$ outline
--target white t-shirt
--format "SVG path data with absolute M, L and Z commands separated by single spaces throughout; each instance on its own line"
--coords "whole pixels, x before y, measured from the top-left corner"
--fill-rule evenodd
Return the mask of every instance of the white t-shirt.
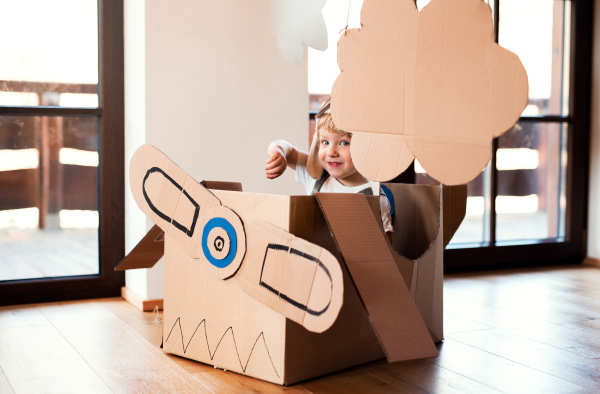
M 317 181 L 308 173 L 307 166 L 307 162 L 308 156 L 302 152 L 298 152 L 298 157 L 296 166 L 295 180 L 305 188 L 307 195 L 311 195 Z M 368 187 L 373 188 L 371 181 L 362 185 L 351 187 L 345 186 L 338 181 L 337 179 L 330 176 L 326 180 L 320 190 L 320 192 L 327 193 L 357 193 Z M 389 201 L 384 195 L 380 195 L 380 208 L 383 226 L 385 232 L 393 232 L 393 228 L 390 211 L 391 211 L 391 206 Z M 377 191 L 379 190 L 378 183 L 376 187 Z M 375 195 L 379 194 L 379 193 L 373 193 Z

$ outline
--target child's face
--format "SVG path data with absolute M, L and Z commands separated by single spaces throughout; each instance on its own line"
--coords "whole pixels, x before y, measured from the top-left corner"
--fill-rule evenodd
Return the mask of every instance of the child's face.
M 357 172 L 350 155 L 350 149 L 351 137 L 348 135 L 331 133 L 324 128 L 319 130 L 320 137 L 320 141 L 318 157 L 323 168 L 329 173 L 332 178 L 343 179 L 352 175 Z

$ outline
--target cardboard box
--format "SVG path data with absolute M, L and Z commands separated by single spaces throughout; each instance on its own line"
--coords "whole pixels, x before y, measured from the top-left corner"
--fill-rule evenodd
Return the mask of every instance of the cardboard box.
M 443 252 L 466 212 L 466 186 L 442 187 L 386 184 L 395 200 L 395 231 L 390 245 L 382 233 L 378 200 L 358 194 L 318 194 L 314 196 L 276 196 L 210 189 L 209 184 L 200 185 L 159 151 L 143 145 L 132 158 L 129 183 L 138 206 L 165 232 L 165 292 L 164 349 L 172 353 L 279 384 L 289 384 L 384 357 L 391 362 L 437 356 L 434 343 L 443 339 Z M 402 172 L 416 158 L 430 175 L 448 185 L 467 183 L 481 172 L 490 159 L 491 139 L 513 127 L 527 103 L 528 77 L 518 57 L 495 43 L 490 8 L 483 0 L 433 0 L 419 12 L 413 0 L 366 0 L 361 15 L 361 29 L 349 29 L 338 42 L 338 62 L 341 72 L 332 89 L 331 112 L 337 128 L 353 133 L 351 151 L 355 167 L 370 181 L 387 181 Z M 123 262 L 119 269 L 140 268 L 143 264 L 139 258 Z
M 290 384 L 387 356 L 391 362 L 433 356 L 438 354 L 432 342 L 442 340 L 442 297 L 443 249 L 464 216 L 466 204 L 466 187 L 439 187 L 386 184 L 394 195 L 396 232 L 392 246 L 386 241 L 381 228 L 378 197 L 368 197 L 358 194 L 319 194 L 315 196 L 278 196 L 230 191 L 198 189 L 182 171 L 152 147 L 144 146 L 132 158 L 131 185 L 137 202 L 165 231 L 165 283 L 163 348 L 168 352 L 278 384 Z M 247 250 L 237 271 L 219 276 L 200 250 L 174 234 L 194 232 L 193 237 L 201 237 L 199 229 L 210 221 L 204 216 L 213 209 L 227 210 L 238 217 L 244 228 Z M 264 238 L 274 237 L 273 227 L 281 233 L 276 240 L 288 239 L 287 244 L 325 261 L 330 254 L 339 268 L 343 285 L 342 299 L 336 304 L 335 295 L 315 296 L 316 305 L 339 306 L 330 326 L 308 325 L 303 317 L 297 316 L 299 310 L 310 310 L 313 289 L 328 289 L 329 282 L 307 281 L 308 265 L 289 264 L 292 253 L 283 254 L 287 258 L 271 260 L 269 247 L 259 246 Z M 269 284 L 280 293 L 270 298 L 262 293 L 253 293 L 251 273 L 261 266 L 261 283 Z M 207 198 L 187 213 L 194 218 L 196 232 L 185 221 L 178 204 L 189 204 Z M 141 268 L 139 258 L 125 259 L 118 269 Z M 166 183 L 147 179 L 163 167 Z M 331 288 L 337 286 L 334 267 L 327 265 L 332 277 Z M 170 207 L 169 221 L 162 219 L 164 207 Z M 188 187 L 173 190 L 175 179 Z M 145 184 L 156 184 L 159 191 L 145 189 Z M 268 268 L 269 260 L 282 269 L 278 271 Z M 307 300 L 305 309 L 295 306 L 302 299 Z M 165 200 L 165 195 L 180 203 L 172 204 Z M 394 252 L 394 247 L 412 259 L 406 258 Z M 154 201 L 154 209 L 148 209 L 148 201 Z M 303 291 L 310 282 L 312 291 Z M 257 237 L 261 229 L 268 233 Z

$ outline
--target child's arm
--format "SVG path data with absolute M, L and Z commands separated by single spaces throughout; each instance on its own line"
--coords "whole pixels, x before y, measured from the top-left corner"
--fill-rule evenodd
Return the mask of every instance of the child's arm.
M 268 158 L 266 161 L 266 165 L 265 169 L 267 178 L 272 179 L 279 177 L 285 171 L 287 166 L 295 170 L 297 163 L 299 154 L 304 153 L 297 150 L 297 149 L 286 141 L 282 140 L 276 140 L 271 143 L 268 148 Z

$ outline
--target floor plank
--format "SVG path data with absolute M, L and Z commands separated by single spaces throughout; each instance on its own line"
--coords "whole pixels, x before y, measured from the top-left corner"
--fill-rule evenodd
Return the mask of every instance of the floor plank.
M 574 329 L 579 332 L 582 332 L 596 339 L 591 345 L 595 348 L 600 342 L 600 319 L 586 319 L 581 321 L 577 321 L 560 324 L 558 325 L 565 328 L 570 331 L 568 332 L 573 332 L 573 328 Z
M 159 320 L 157 321 L 155 313 L 151 312 L 142 312 L 137 308 L 128 302 L 123 302 L 123 298 L 118 298 L 99 300 L 102 306 L 106 308 L 140 335 L 156 347 L 159 347 L 162 341 L 162 311 L 159 311 Z
M 170 360 L 127 325 L 99 303 L 64 303 L 47 305 L 40 307 L 41 311 L 71 345 L 114 392 L 135 392 L 142 391 L 166 393 L 170 392 L 185 393 L 195 393 L 210 392 Z
M 400 381 L 414 386 L 427 392 L 436 393 L 473 393 L 482 394 L 499 392 L 476 381 L 434 364 L 429 360 L 421 360 L 399 363 L 388 363 L 384 360 L 382 360 L 363 367 L 362 369 L 387 382 L 392 384 L 396 384 Z
M 531 367 L 521 364 L 462 343 L 452 339 L 446 339 L 440 350 L 440 357 L 431 360 L 435 364 L 476 381 L 484 385 L 505 393 L 532 393 L 547 392 L 570 393 L 582 393 L 587 391 L 582 387 L 539 371 Z M 480 332 L 488 332 L 488 329 Z
M 450 313 L 444 312 L 443 316 L 443 320 L 444 334 L 459 332 L 465 332 L 492 328 L 491 326 L 479 323 L 473 320 L 458 316 Z
M 299 385 L 285 387 L 266 382 L 228 371 L 224 371 L 210 367 L 213 371 L 208 371 L 191 374 L 193 377 L 199 381 L 213 393 L 233 393 L 237 394 L 252 393 L 256 393 L 279 394 L 283 393 L 296 394 L 308 394 L 308 392 Z
M 504 327 L 502 329 L 511 333 L 552 346 L 577 355 L 589 358 L 600 358 L 600 338 L 597 337 L 600 335 L 600 325 L 596 336 L 593 331 L 588 331 L 584 328 L 577 328 L 577 322 L 561 323 L 556 324 L 541 322 L 529 322 L 527 323 L 516 323 L 512 326 Z M 587 320 L 580 323 L 586 323 L 591 321 Z
M 375 394 L 402 393 L 426 393 L 426 391 L 412 384 L 399 380 L 392 383 L 385 381 L 370 373 L 359 368 L 355 368 L 347 371 L 333 374 L 306 382 L 300 384 L 301 387 L 314 394 L 360 394 L 364 393 Z
M 590 389 L 597 388 L 600 381 L 600 361 L 583 357 L 546 344 L 496 329 L 492 329 L 485 332 L 475 332 L 450 334 L 448 337 L 452 339 L 484 351 L 535 369 L 553 376 Z
M 163 326 L 153 313 L 143 313 L 120 298 L 0 308 L 0 393 L 41 392 L 172 392 L 243 393 L 247 392 L 290 393 L 504 393 L 557 392 L 564 393 L 595 392 L 600 374 L 600 269 L 584 267 L 546 268 L 448 275 L 445 280 L 444 319 L 446 341 L 441 345 L 439 358 L 392 364 L 379 361 L 286 387 L 268 383 L 163 352 L 160 348 Z
M 51 325 L 40 325 L 36 326 L 0 328 L 0 364 L 13 390 L 18 393 L 82 393 L 86 392 L 103 393 L 112 393 L 109 388 L 56 329 Z
M 14 392 L 4 373 L 0 371 L 0 393 L 7 394 L 14 394 Z
M 19 307 L 4 307 L 0 308 L 0 328 L 18 327 L 22 327 L 38 325 L 50 324 L 49 322 L 36 306 L 23 306 Z
M 557 289 L 555 285 L 555 280 L 550 280 L 546 277 L 529 276 L 517 279 L 513 278 L 492 278 L 486 277 L 475 280 L 466 280 L 450 281 L 445 288 L 446 293 L 465 298 L 475 299 L 488 305 L 492 304 L 496 307 L 507 309 L 549 322 L 559 323 L 588 318 L 600 318 L 600 300 L 574 292 L 575 286 L 567 291 L 563 288 Z

